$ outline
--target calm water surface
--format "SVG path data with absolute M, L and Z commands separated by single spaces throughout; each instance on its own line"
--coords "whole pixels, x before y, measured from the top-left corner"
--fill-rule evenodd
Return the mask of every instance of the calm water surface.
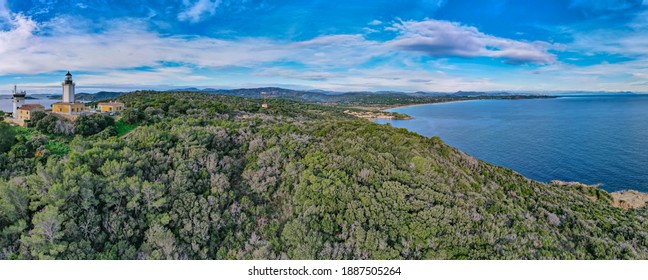
M 51 108 L 51 104 L 61 101 L 60 99 L 48 99 L 43 96 L 38 96 L 40 97 L 33 97 L 37 99 L 26 99 L 25 102 L 27 104 L 39 104 L 43 105 L 46 109 L 50 109 Z M 12 105 L 13 107 L 11 96 L 9 95 L 0 95 L 0 111 L 8 112 L 12 112 L 13 110 Z
M 376 120 L 380 123 L 390 123 L 395 127 L 404 128 L 426 136 L 439 136 L 448 144 L 485 161 L 510 168 L 530 178 L 545 182 L 555 179 L 567 181 L 577 181 L 589 184 L 602 184 L 602 188 L 611 191 L 630 189 L 648 192 L 648 96 L 609 96 L 565 97 L 552 99 L 514 100 L 483 100 L 415 106 L 393 109 L 389 111 L 408 114 L 415 119 L 404 121 L 394 121 Z

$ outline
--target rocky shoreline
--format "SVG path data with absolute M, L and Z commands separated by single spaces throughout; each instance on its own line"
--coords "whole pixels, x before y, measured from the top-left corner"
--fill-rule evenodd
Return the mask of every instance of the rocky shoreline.
M 626 210 L 631 209 L 636 209 L 644 207 L 648 201 L 648 193 L 644 193 L 634 190 L 626 190 L 610 193 L 599 188 L 599 185 L 588 185 L 577 182 L 567 182 L 556 180 L 550 182 L 550 185 L 565 187 L 573 187 L 580 188 L 583 193 L 589 198 L 594 201 L 596 201 L 603 198 L 607 203 L 614 207 Z M 602 194 L 606 194 L 610 197 L 602 197 Z
M 625 190 L 623 191 L 610 193 L 614 200 L 613 206 L 619 208 L 626 209 L 635 209 L 644 207 L 648 201 L 648 194 L 640 192 L 633 190 Z
M 347 114 L 352 115 L 356 117 L 365 119 L 370 120 L 376 119 L 393 120 L 407 120 L 411 119 L 411 117 L 407 115 L 395 113 L 387 112 L 379 111 L 381 112 L 363 111 L 357 111 L 345 110 L 344 113 Z

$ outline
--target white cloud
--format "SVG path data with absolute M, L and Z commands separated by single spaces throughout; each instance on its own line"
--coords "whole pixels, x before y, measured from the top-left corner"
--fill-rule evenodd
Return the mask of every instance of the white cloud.
M 252 75 L 259 77 L 281 77 L 290 79 L 294 79 L 312 81 L 326 81 L 330 79 L 339 78 L 345 76 L 338 73 L 334 73 L 323 71 L 299 71 L 274 67 L 273 67 L 271 68 L 266 68 L 255 71 Z
M 123 19 L 94 23 L 71 18 L 56 18 L 49 22 L 39 23 L 23 15 L 9 13 L 6 9 L 6 27 L 0 30 L 0 75 L 13 74 L 31 75 L 71 69 L 82 86 L 100 85 L 139 88 L 152 88 L 157 85 L 167 85 L 171 88 L 186 85 L 218 87 L 280 84 L 340 91 L 354 90 L 453 91 L 462 90 L 623 90 L 647 91 L 646 79 L 648 75 L 648 35 L 639 16 L 635 22 L 636 32 L 612 32 L 608 30 L 574 35 L 574 43 L 562 46 L 541 42 L 518 41 L 486 34 L 473 27 L 445 21 L 430 20 L 401 22 L 388 27 L 397 34 L 392 40 L 382 41 L 369 40 L 360 34 L 329 35 L 298 42 L 277 41 L 264 38 L 244 38 L 228 40 L 191 36 L 166 36 L 146 29 L 142 19 Z M 582 67 L 557 62 L 550 49 L 561 51 L 559 47 L 571 51 L 620 53 L 633 55 L 637 60 L 620 63 Z M 449 64 L 445 58 L 450 56 L 470 58 L 485 57 L 500 59 L 512 64 L 535 64 L 544 65 L 536 72 L 536 66 L 519 66 L 516 71 L 492 73 L 481 65 L 470 66 L 468 59 L 460 64 Z M 368 69 L 359 66 L 371 61 L 379 57 L 380 63 Z M 233 67 L 246 69 L 239 73 L 218 70 Z M 420 56 L 437 57 L 423 65 Z M 278 66 L 278 64 L 299 65 L 300 69 Z M 605 77 L 628 76 L 613 82 Z M 0 15 L 4 9 L 0 0 Z M 102 30 L 91 34 L 90 30 Z
M 380 25 L 382 24 L 382 21 L 378 20 L 373 20 L 367 24 L 373 26 Z
M 379 43 L 365 40 L 361 35 L 334 35 L 317 37 L 311 40 L 291 43 L 273 41 L 261 38 L 247 38 L 236 40 L 223 40 L 204 37 L 165 36 L 136 27 L 143 25 L 137 20 L 122 20 L 106 23 L 104 32 L 91 34 L 82 29 L 75 30 L 66 27 L 71 18 L 58 18 L 53 21 L 57 24 L 38 24 L 30 19 L 16 14 L 12 22 L 12 29 L 0 33 L 0 74 L 36 74 L 68 69 L 87 71 L 102 71 L 143 67 L 160 67 L 167 63 L 192 65 L 199 68 L 217 69 L 227 67 L 257 67 L 265 63 L 280 61 L 293 61 L 304 64 L 322 67 L 347 67 L 364 61 L 383 52 Z M 46 28 L 51 36 L 45 36 L 35 32 L 42 27 Z
M 202 20 L 204 16 L 211 16 L 215 14 L 216 10 L 219 6 L 221 4 L 221 0 L 198 0 L 192 3 L 188 0 L 183 0 L 183 3 L 186 9 L 178 15 L 178 19 L 181 21 L 198 22 Z
M 7 4 L 6 0 L 0 0 L 0 23 L 2 23 L 2 22 L 10 19 L 10 12 L 7 6 Z
M 422 69 L 404 69 L 387 66 L 370 69 L 351 69 L 345 75 L 329 79 L 324 82 L 314 83 L 312 84 L 314 88 L 337 91 L 368 91 L 383 90 L 406 91 L 450 92 L 454 92 L 460 90 L 497 90 L 508 87 L 506 85 L 498 84 L 487 78 L 480 78 L 464 77 L 448 75 L 440 71 L 432 72 Z
M 555 61 L 555 56 L 547 51 L 552 46 L 545 42 L 526 42 L 496 37 L 482 33 L 476 27 L 465 26 L 452 22 L 436 20 L 427 20 L 423 21 L 407 21 L 394 24 L 389 30 L 397 31 L 400 35 L 388 44 L 397 49 L 422 53 L 434 57 L 445 57 L 450 56 L 466 58 L 483 57 L 503 58 L 509 64 L 522 64 L 526 63 L 537 64 L 549 64 Z
M 601 61 L 593 65 L 581 66 L 558 63 L 542 70 L 548 74 L 564 79 L 564 86 L 572 86 L 595 90 L 625 90 L 641 92 L 648 92 L 648 65 L 648 30 L 647 11 L 635 13 L 635 18 L 625 25 L 619 26 L 604 26 L 595 30 L 565 29 L 563 31 L 573 37 L 573 41 L 564 47 L 571 52 L 578 53 L 583 57 L 576 57 L 574 61 L 578 61 L 584 59 L 597 60 L 607 59 L 611 61 Z
M 19 15 L 14 15 L 11 29 L 0 33 L 0 74 L 35 74 L 66 70 L 94 73 L 75 76 L 85 84 L 105 85 L 109 84 L 126 85 L 134 83 L 141 85 L 168 84 L 200 84 L 207 85 L 217 83 L 218 78 L 192 74 L 197 69 L 206 69 L 211 73 L 218 73 L 218 69 L 235 67 L 261 70 L 254 73 L 254 77 L 265 78 L 266 82 L 273 78 L 279 78 L 288 82 L 334 90 L 355 90 L 386 89 L 401 90 L 454 91 L 453 89 L 474 90 L 501 86 L 481 77 L 453 77 L 420 69 L 417 56 L 438 54 L 426 49 L 420 50 L 413 48 L 409 39 L 435 39 L 431 29 L 418 26 L 413 21 L 396 25 L 401 35 L 391 41 L 384 42 L 368 40 L 362 35 L 330 35 L 297 42 L 282 42 L 261 38 L 245 38 L 234 40 L 223 40 L 205 37 L 165 36 L 144 29 L 141 20 L 127 19 L 102 23 L 102 33 L 89 33 L 91 23 L 81 23 L 89 28 L 68 28 L 73 18 L 57 18 L 49 22 L 41 24 Z M 533 44 L 498 38 L 482 34 L 472 27 L 462 27 L 452 23 L 442 22 L 451 30 L 439 29 L 447 37 L 458 30 L 468 36 L 461 40 L 480 40 L 490 42 L 487 46 L 498 45 L 502 49 L 492 50 L 484 47 L 447 49 L 444 54 L 467 57 L 482 56 L 501 58 L 509 61 L 520 57 L 533 62 L 546 61 L 545 53 Z M 395 65 L 379 69 L 359 70 L 354 68 L 376 57 Z M 288 62 L 302 64 L 307 70 L 299 71 L 274 67 L 263 72 L 264 67 L 277 62 Z M 398 70 L 404 64 L 409 70 Z M 46 35 L 36 30 L 47 30 Z M 443 65 L 437 65 L 433 68 L 441 69 Z M 172 67 L 168 64 L 185 65 Z M 440 58 L 438 63 L 445 65 Z
M 5 55 L 19 55 L 16 52 L 30 48 L 29 41 L 33 36 L 33 32 L 37 29 L 37 24 L 31 19 L 19 14 L 11 16 L 10 14 L 6 19 L 11 30 L 5 31 L 0 31 L 0 54 Z
M 128 85 L 161 85 L 166 84 L 172 81 L 175 83 L 184 83 L 189 84 L 204 81 L 211 80 L 211 78 L 205 76 L 193 74 L 192 69 L 185 67 L 163 67 L 148 71 L 110 71 L 93 74 L 74 75 L 77 79 L 82 80 L 84 84 L 95 85 L 105 85 L 107 86 L 111 84 Z M 106 83 L 106 81 L 110 81 L 110 83 Z

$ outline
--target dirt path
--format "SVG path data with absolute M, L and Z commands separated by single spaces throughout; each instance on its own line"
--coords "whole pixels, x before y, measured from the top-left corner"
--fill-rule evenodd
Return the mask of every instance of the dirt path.
M 124 139 L 131 135 L 132 133 L 136 131 L 139 127 L 137 127 L 132 130 L 121 136 L 120 138 Z

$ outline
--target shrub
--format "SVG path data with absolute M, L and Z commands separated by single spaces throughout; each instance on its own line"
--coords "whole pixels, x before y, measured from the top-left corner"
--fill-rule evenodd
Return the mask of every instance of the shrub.
M 48 133 L 51 134 L 55 133 L 56 124 L 58 120 L 59 119 L 55 116 L 51 115 L 47 115 L 35 121 L 33 119 L 32 122 L 33 124 L 36 129 L 44 133 Z
M 147 118 L 146 117 L 145 113 L 137 109 L 134 109 L 130 108 L 125 110 L 122 114 L 122 119 L 125 124 L 129 124 L 130 125 L 138 123 L 145 120 Z
M 112 117 L 98 114 L 93 114 L 91 115 L 84 115 L 78 118 L 75 122 L 75 129 L 76 133 L 81 135 L 86 136 L 92 135 L 100 132 L 107 127 L 114 125 L 114 120 Z
M 16 132 L 6 123 L 0 123 L 0 152 L 5 152 L 11 149 L 11 147 L 15 144 L 16 140 Z
M 31 116 L 31 120 L 30 118 L 31 123 L 35 124 L 39 122 L 41 120 L 48 116 L 47 113 L 46 113 L 42 111 L 34 111 Z

